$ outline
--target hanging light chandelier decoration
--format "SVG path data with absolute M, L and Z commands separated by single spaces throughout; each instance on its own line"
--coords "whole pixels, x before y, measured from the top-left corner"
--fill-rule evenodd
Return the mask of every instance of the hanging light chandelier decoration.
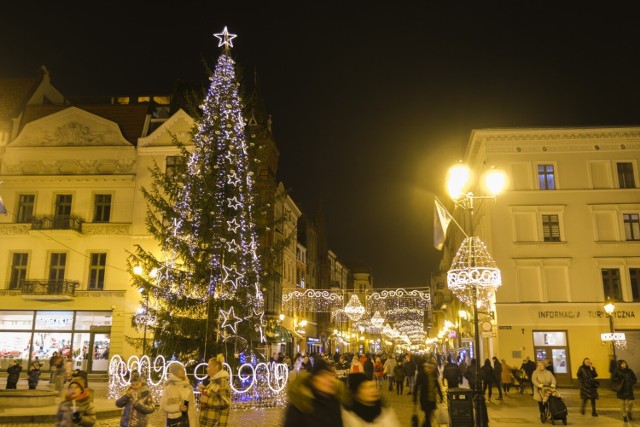
M 501 274 L 495 262 L 489 253 L 484 243 L 477 237 L 467 237 L 462 243 L 457 253 L 452 262 L 451 267 L 447 274 L 447 283 L 449 288 L 460 300 L 470 304 L 485 304 L 492 299 L 498 287 L 501 286 Z
M 344 313 L 348 316 L 351 321 L 358 321 L 365 314 L 366 310 L 364 306 L 360 301 L 356 294 L 352 294 L 352 295 L 348 303 L 344 308 Z
M 376 327 L 382 327 L 386 319 L 381 316 L 379 311 L 375 311 L 374 315 L 371 318 L 371 323 Z

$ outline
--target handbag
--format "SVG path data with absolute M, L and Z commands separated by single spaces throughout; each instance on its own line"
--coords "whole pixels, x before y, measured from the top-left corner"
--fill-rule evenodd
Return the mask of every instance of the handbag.
M 622 388 L 623 382 L 621 381 L 617 382 L 611 382 L 611 390 L 615 392 L 619 392 Z
M 434 411 L 436 422 L 439 425 L 443 424 L 448 425 L 449 425 L 449 419 L 448 408 L 443 406 L 438 406 Z

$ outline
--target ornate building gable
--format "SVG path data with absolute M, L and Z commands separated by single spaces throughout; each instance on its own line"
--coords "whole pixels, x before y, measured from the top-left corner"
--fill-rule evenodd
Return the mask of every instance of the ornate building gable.
M 139 138 L 138 143 L 138 148 L 149 147 L 162 147 L 173 146 L 173 136 L 177 136 L 180 141 L 186 145 L 191 145 L 191 133 L 196 121 L 188 114 L 183 109 L 179 109 L 159 127 L 147 137 Z
M 76 107 L 70 107 L 26 124 L 21 132 L 13 141 L 9 143 L 8 147 L 77 147 L 100 146 L 132 146 L 129 142 L 125 139 L 116 123 Z
M 28 123 L 16 138 L 7 145 L 2 161 L 0 172 L 5 175 L 91 175 L 132 174 L 135 170 L 136 155 L 135 148 L 125 139 L 116 123 L 75 107 L 71 107 Z

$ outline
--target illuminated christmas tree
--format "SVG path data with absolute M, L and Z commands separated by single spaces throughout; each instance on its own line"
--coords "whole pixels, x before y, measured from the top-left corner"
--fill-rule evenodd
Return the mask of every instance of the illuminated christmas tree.
M 132 275 L 136 287 L 142 291 L 141 311 L 133 318 L 133 325 L 140 331 L 148 329 L 154 343 L 140 345 L 149 355 L 175 356 L 182 360 L 207 358 L 233 345 L 234 353 L 255 347 L 264 341 L 263 330 L 264 303 L 260 283 L 261 274 L 255 218 L 256 210 L 251 156 L 244 132 L 245 126 L 234 61 L 229 54 L 234 36 L 225 29 L 216 35 L 223 50 L 216 64 L 209 89 L 201 106 L 202 114 L 193 131 L 193 146 L 186 146 L 175 140 L 183 155 L 178 172 L 169 175 L 157 165 L 152 169 L 153 185 L 142 191 L 149 206 L 146 223 L 150 232 L 159 244 L 162 255 L 158 256 L 138 245 L 129 260 L 131 271 L 138 265 L 148 274 Z

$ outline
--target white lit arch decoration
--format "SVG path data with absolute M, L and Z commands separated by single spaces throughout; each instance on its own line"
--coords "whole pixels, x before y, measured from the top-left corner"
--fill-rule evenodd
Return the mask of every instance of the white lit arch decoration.
M 289 372 L 286 364 L 261 362 L 256 364 L 248 363 L 241 364 L 234 371 L 228 363 L 223 363 L 223 367 L 229 374 L 232 393 L 232 408 L 241 409 L 281 406 L 286 405 L 286 388 Z M 173 364 L 179 364 L 184 367 L 183 363 L 176 361 L 168 361 L 162 356 L 155 357 L 153 364 L 148 356 L 132 356 L 125 362 L 119 355 L 115 355 L 110 359 L 109 370 L 109 384 L 108 399 L 117 399 L 131 383 L 129 379 L 132 372 L 138 372 L 146 382 L 156 403 L 159 403 L 163 388 L 168 378 L 168 369 Z M 196 381 L 200 382 L 205 379 L 207 363 L 202 362 L 195 366 L 193 375 Z M 194 392 L 197 402 L 199 399 L 199 392 Z
M 286 292 L 283 289 L 282 300 L 282 307 L 284 311 L 298 311 L 321 312 L 331 312 L 342 308 L 343 302 L 343 297 L 342 293 L 338 293 L 325 290 L 320 290 L 308 289 L 304 291 L 297 290 Z

